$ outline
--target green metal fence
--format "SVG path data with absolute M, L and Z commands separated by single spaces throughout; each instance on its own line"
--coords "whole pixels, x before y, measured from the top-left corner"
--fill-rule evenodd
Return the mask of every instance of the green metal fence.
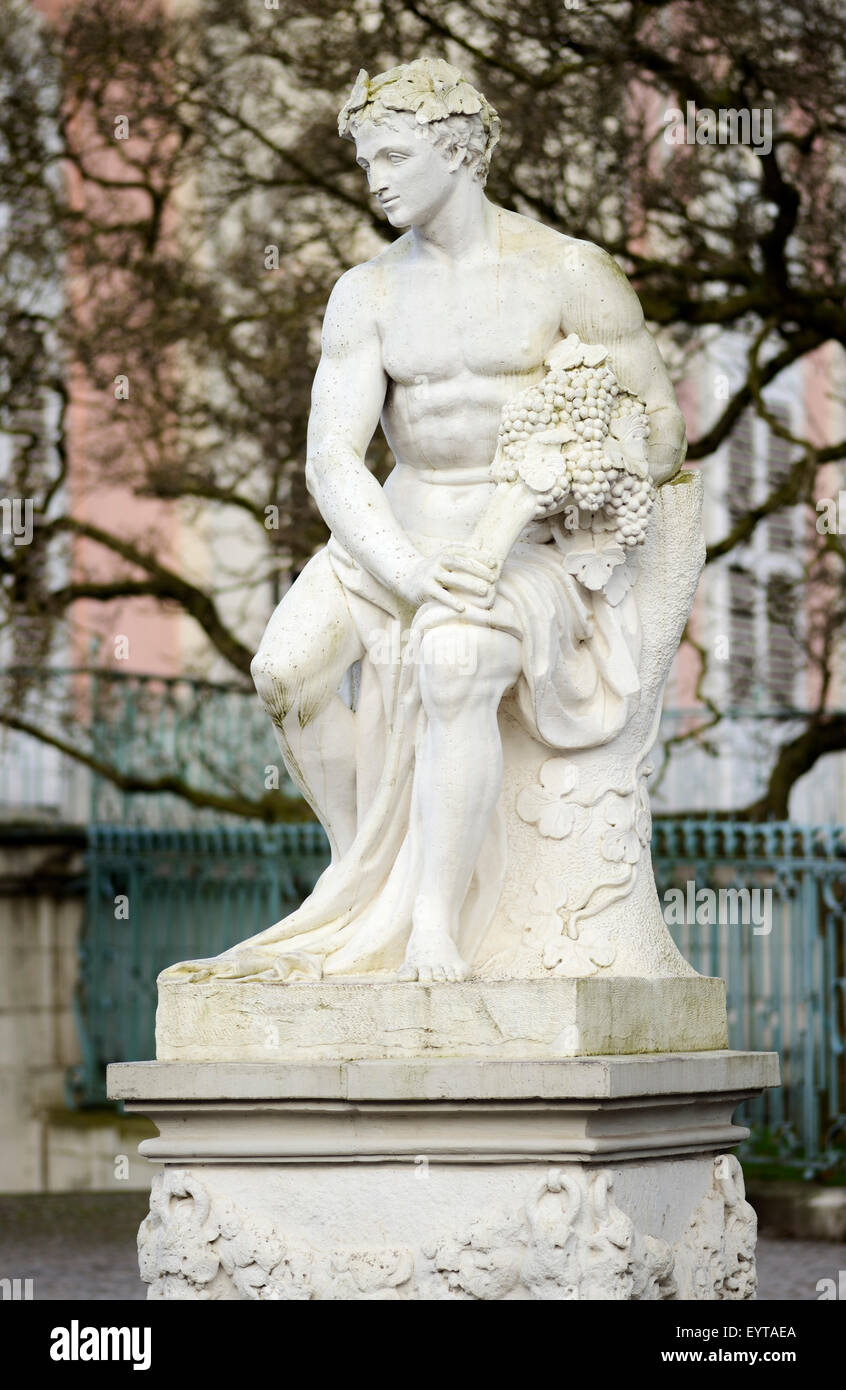
M 86 907 L 82 931 L 75 1008 L 82 1060 L 68 1077 L 68 1099 L 72 1105 L 101 1104 L 105 1101 L 105 1067 L 108 1062 L 155 1057 L 156 974 L 176 960 L 210 956 L 223 950 L 286 915 L 307 896 L 328 861 L 327 841 L 319 824 L 259 826 L 244 822 L 233 826 L 181 829 L 91 826 L 88 831 Z
M 270 820 L 262 804 L 270 790 L 298 800 L 298 794 L 282 764 L 271 725 L 252 685 L 86 668 L 0 667 L 0 815 L 37 816 L 62 823 L 190 828 Z M 3 724 L 7 712 L 52 742 Z M 283 822 L 282 798 L 274 794 L 273 821 Z M 174 790 L 160 788 L 163 776 Z
M 682 952 L 699 972 L 726 979 L 730 1046 L 736 1049 L 773 1050 L 780 1054 L 783 1084 L 749 1105 L 743 1113 L 753 1130 L 755 1155 L 801 1166 L 808 1173 L 846 1163 L 846 960 L 844 956 L 844 923 L 846 919 L 846 827 L 669 818 L 654 823 L 653 860 L 666 917 Z M 683 906 L 680 925 L 671 924 L 668 891 L 674 887 Z
M 784 1085 L 753 1104 L 747 1118 L 754 1128 L 756 1150 L 814 1171 L 843 1161 L 846 1138 L 846 967 L 843 944 L 846 913 L 846 827 L 675 819 L 655 822 L 653 857 L 666 917 L 683 953 L 700 972 L 727 980 L 730 1046 L 780 1052 Z M 87 909 L 82 939 L 77 1013 L 84 1060 L 69 1081 L 74 1104 L 103 1103 L 105 1062 L 153 1057 L 157 972 L 174 960 L 214 954 L 275 921 L 306 897 L 329 858 L 324 834 L 317 824 L 263 827 L 247 823 L 212 830 L 93 826 L 89 832 Z
M 269 719 L 249 681 L 217 682 L 185 676 L 154 675 L 92 667 L 0 667 L 0 816 L 39 816 L 64 823 L 186 828 L 249 820 L 277 823 L 299 819 L 296 791 L 284 769 Z M 656 774 L 649 788 L 654 814 L 728 815 L 762 797 L 779 748 L 806 727 L 811 711 L 757 706 L 725 708 L 716 726 L 707 706 L 664 707 L 656 750 Z M 800 780 L 791 794 L 791 816 L 798 822 L 819 818 L 835 823 L 846 821 L 846 755 L 829 755 Z M 54 742 L 3 725 L 4 711 Z M 173 790 L 161 789 L 163 775 Z M 661 749 L 671 754 L 665 766 Z

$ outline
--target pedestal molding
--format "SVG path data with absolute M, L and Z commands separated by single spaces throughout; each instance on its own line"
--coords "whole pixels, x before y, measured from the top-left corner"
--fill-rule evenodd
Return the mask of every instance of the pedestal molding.
M 722 1049 L 705 1052 L 681 1052 L 546 1059 L 474 1059 L 459 1055 L 449 1058 L 389 1059 L 334 1063 L 280 1059 L 261 1062 L 206 1062 L 146 1061 L 111 1064 L 107 1072 L 108 1096 L 132 1102 L 199 1100 L 261 1100 L 414 1101 L 427 1104 L 441 1100 L 615 1099 L 764 1088 L 779 1084 L 778 1056 L 774 1053 L 751 1053 Z
M 140 1149 L 159 1169 L 139 1243 L 142 1272 L 154 1298 L 204 1299 L 746 1298 L 754 1291 L 754 1216 L 744 1199 L 738 1164 L 727 1152 L 749 1133 L 732 1119 L 737 1105 L 779 1079 L 774 1054 L 717 1053 L 545 1061 L 389 1060 L 331 1067 L 321 1064 L 139 1063 L 110 1067 L 109 1093 L 152 1118 L 160 1132 Z

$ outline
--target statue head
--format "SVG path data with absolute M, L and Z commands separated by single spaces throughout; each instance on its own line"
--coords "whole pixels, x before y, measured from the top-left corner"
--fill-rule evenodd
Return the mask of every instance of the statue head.
M 458 171 L 485 186 L 491 155 L 500 133 L 500 120 L 483 95 L 464 79 L 460 71 L 442 60 L 423 58 L 372 78 L 362 69 L 338 119 L 339 134 L 356 142 L 359 164 L 366 169 L 371 190 L 380 201 L 390 221 L 396 225 L 409 225 L 425 218 L 430 202 L 449 189 L 451 177 Z

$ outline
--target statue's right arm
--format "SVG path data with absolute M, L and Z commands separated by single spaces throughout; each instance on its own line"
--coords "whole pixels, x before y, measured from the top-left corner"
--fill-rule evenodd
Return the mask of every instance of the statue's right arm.
M 333 289 L 324 318 L 321 358 L 313 385 L 307 449 L 306 484 L 330 530 L 347 551 L 365 569 L 391 590 L 400 592 L 422 558 L 394 516 L 386 495 L 365 464 L 366 451 L 380 418 L 387 386 L 382 360 L 379 333 L 372 304 L 372 273 L 368 267 L 357 267 L 342 276 Z

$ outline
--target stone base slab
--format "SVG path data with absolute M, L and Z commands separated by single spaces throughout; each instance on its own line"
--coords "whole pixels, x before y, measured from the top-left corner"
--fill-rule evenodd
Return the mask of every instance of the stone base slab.
M 156 1030 L 157 1056 L 160 1061 L 269 1062 L 275 1059 L 350 1061 L 381 1058 L 462 1057 L 523 1059 L 716 1050 L 727 1047 L 725 985 L 720 979 L 692 975 L 655 978 L 569 978 L 436 984 L 362 981 L 277 983 L 216 980 L 202 983 L 160 982 Z
M 554 1061 L 390 1060 L 344 1064 L 129 1063 L 109 1067 L 109 1094 L 153 1119 L 160 1134 L 140 1149 L 161 1166 L 139 1237 L 140 1266 L 152 1299 L 733 1299 L 754 1297 L 755 1214 L 744 1198 L 742 1173 L 729 1149 L 747 1135 L 731 1118 L 739 1102 L 779 1082 L 776 1055 L 719 1052 L 644 1057 L 601 1057 Z

